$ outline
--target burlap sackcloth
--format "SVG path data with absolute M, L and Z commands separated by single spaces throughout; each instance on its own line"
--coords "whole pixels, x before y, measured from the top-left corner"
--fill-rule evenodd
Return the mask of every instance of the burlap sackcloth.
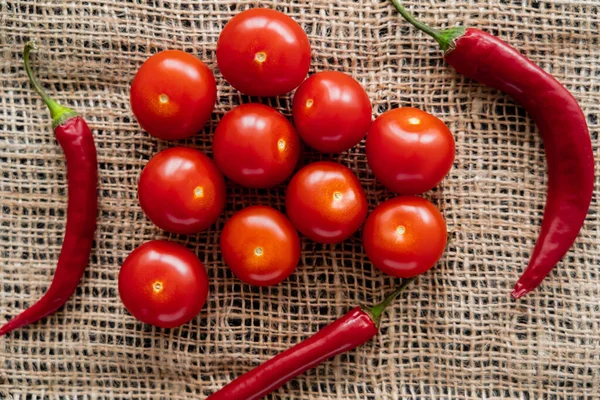
M 59 313 L 0 339 L 0 398 L 114 398 L 183 399 L 202 398 L 249 369 L 310 335 L 354 306 L 378 301 L 399 282 L 373 269 L 363 253 L 359 234 L 338 246 L 321 246 L 304 239 L 302 261 L 293 276 L 271 288 L 250 287 L 235 279 L 220 258 L 218 239 L 224 221 L 235 211 L 253 204 L 267 204 L 283 210 L 285 185 L 272 190 L 248 190 L 229 184 L 227 211 L 211 230 L 194 236 L 172 236 L 154 227 L 140 210 L 135 191 L 139 174 L 148 159 L 162 149 L 178 145 L 192 146 L 211 154 L 211 133 L 225 112 L 244 101 L 263 101 L 290 116 L 291 94 L 277 99 L 247 99 L 227 84 L 216 67 L 215 46 L 222 27 L 237 11 L 256 6 L 276 8 L 292 16 L 307 31 L 313 50 L 311 72 L 333 69 L 348 72 L 362 83 L 372 99 L 374 117 L 393 107 L 414 106 L 435 114 L 448 124 L 457 140 L 456 161 L 446 181 L 425 196 L 438 205 L 447 219 L 450 241 L 444 257 L 435 268 L 421 277 L 389 312 L 376 339 L 293 380 L 271 397 L 277 399 L 319 399 L 600 398 L 600 221 L 596 196 L 577 244 L 537 290 L 518 302 L 509 299 L 511 288 L 525 266 L 538 233 L 545 197 L 545 160 L 537 130 L 525 112 L 503 94 L 462 78 L 444 63 L 433 40 L 418 33 L 400 18 L 387 0 L 312 0 L 274 1 L 162 0 L 150 5 L 107 0 L 70 2 L 0 1 L 0 204 L 0 310 L 2 323 L 43 295 L 51 280 L 62 240 L 66 202 L 65 159 L 53 136 L 47 109 L 29 86 L 22 64 L 22 49 L 27 40 L 37 39 L 41 48 L 32 58 L 34 69 L 56 100 L 78 110 L 92 126 L 98 149 L 100 179 L 98 228 L 90 265 L 75 295 Z M 502 1 L 440 0 L 423 2 L 414 0 L 404 3 L 424 21 L 439 27 L 461 24 L 488 30 L 514 45 L 565 84 L 580 102 L 589 123 L 597 159 L 600 109 L 600 3 L 596 0 Z M 174 239 L 194 250 L 205 264 L 211 280 L 209 301 L 196 319 L 178 329 L 164 330 L 141 324 L 126 312 L 116 292 L 119 267 L 130 251 L 145 241 L 162 238 Z M 136 71 L 146 58 L 162 49 L 182 49 L 199 56 L 216 74 L 219 96 L 213 119 L 203 132 L 184 142 L 163 142 L 150 137 L 137 125 L 129 106 L 129 85 Z M 394 195 L 378 184 L 367 167 L 363 145 L 331 158 L 306 149 L 301 163 L 330 158 L 353 168 L 367 190 L 370 208 Z

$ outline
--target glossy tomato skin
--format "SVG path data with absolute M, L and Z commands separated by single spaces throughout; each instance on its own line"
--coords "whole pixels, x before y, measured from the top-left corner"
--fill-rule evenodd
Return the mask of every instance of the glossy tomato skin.
M 387 274 L 402 278 L 408 278 L 424 273 L 436 264 L 443 254 L 447 240 L 447 230 L 445 221 L 439 210 L 430 202 L 422 198 L 414 196 L 400 196 L 380 204 L 368 217 L 363 230 L 363 245 L 366 254 L 375 267 Z
M 372 110 L 368 95 L 362 87 L 354 78 L 341 72 L 333 71 L 325 71 L 313 75 L 303 82 L 295 93 L 293 101 L 293 117 L 295 126 L 302 140 L 316 150 L 326 153 L 338 153 L 350 149 L 361 141 L 370 127 Z
M 236 213 L 226 222 L 221 235 L 220 243 L 221 251 L 224 261 L 239 279 L 249 284 L 260 286 L 275 285 L 286 279 L 294 270 L 298 264 L 300 257 L 300 241 L 296 231 L 288 219 L 280 212 L 272 208 L 264 206 L 250 206 Z
M 160 152 L 151 159 L 141 173 L 138 185 L 138 197 L 143 211 L 154 224 L 160 228 L 167 231 L 180 234 L 190 234 L 199 232 L 208 228 L 216 221 L 223 211 L 225 205 L 226 191 L 224 178 L 213 162 L 200 151 L 185 147 L 174 147 Z
M 365 220 L 368 209 L 365 193 L 359 181 L 350 169 L 338 163 L 322 161 L 310 164 L 299 170 L 291 180 L 286 193 L 286 211 L 294 226 L 304 235 L 316 242 L 326 244 L 340 243 L 354 234 L 361 226 Z
M 164 328 L 171 328 L 179 326 L 191 320 L 202 308 L 206 301 L 209 289 L 208 276 L 202 263 L 195 254 L 182 245 L 172 242 L 155 240 L 143 244 L 137 248 L 126 258 L 119 272 L 118 287 L 120 297 L 127 310 L 136 318 L 145 323 Z
M 137 72 L 132 82 L 130 94 L 130 102 L 132 110 L 141 127 L 151 135 L 164 140 L 175 140 L 189 137 L 201 131 L 210 118 L 216 102 L 216 82 L 210 69 L 198 58 L 188 53 L 177 50 L 167 50 L 156 54 L 147 59 Z
M 280 184 L 291 175 L 298 161 L 300 154 L 300 140 L 292 124 L 281 114 L 272 108 L 261 104 L 251 103 L 241 105 L 229 111 L 218 124 L 213 137 L 213 152 L 216 164 L 229 179 L 243 186 L 253 188 L 269 188 Z
M 366 141 L 366 152 L 368 164 L 378 180 L 389 189 L 400 194 L 416 194 L 425 192 L 431 189 L 441 182 L 451 169 L 455 154 L 455 144 L 452 134 L 446 125 L 438 118 L 421 110 L 413 108 L 398 108 L 386 112 L 374 121 L 368 133 Z
M 233 17 L 226 25 L 220 34 L 217 44 L 216 55 L 219 68 L 225 79 L 235 88 L 245 94 L 255 96 L 277 96 L 289 92 L 298 86 L 305 78 L 309 69 L 311 57 L 311 51 L 308 37 L 301 27 L 290 17 L 278 11 L 264 8 L 253 8 L 242 12 Z

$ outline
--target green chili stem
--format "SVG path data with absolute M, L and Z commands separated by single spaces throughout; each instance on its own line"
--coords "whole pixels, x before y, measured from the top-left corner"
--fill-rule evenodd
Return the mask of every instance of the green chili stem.
M 451 51 L 454 47 L 456 39 L 465 33 L 465 27 L 456 27 L 441 31 L 425 24 L 418 20 L 411 14 L 402 5 L 399 0 L 390 0 L 399 13 L 410 23 L 418 29 L 427 34 L 436 40 L 440 46 L 441 49 L 445 52 Z
M 381 318 L 383 314 L 386 309 L 406 288 L 409 284 L 418 277 L 413 277 L 403 280 L 402 284 L 392 293 L 385 298 L 381 303 L 377 304 L 366 310 L 366 311 L 371 317 L 374 323 L 379 326 Z
M 37 48 L 35 41 L 30 41 L 25 46 L 23 54 L 25 68 L 31 84 L 36 92 L 40 95 L 50 111 L 53 122 L 53 128 L 63 123 L 68 119 L 77 115 L 75 111 L 69 108 L 62 106 L 52 99 L 50 97 L 45 91 L 35 77 L 30 65 L 30 54 L 32 50 L 36 50 Z

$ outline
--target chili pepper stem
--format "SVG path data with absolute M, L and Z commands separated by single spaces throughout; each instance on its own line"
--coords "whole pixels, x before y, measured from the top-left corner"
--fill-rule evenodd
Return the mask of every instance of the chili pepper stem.
M 386 297 L 382 302 L 364 310 L 371 318 L 377 327 L 379 327 L 381 318 L 386 309 L 406 288 L 413 281 L 418 277 L 414 277 L 403 280 L 402 284 L 393 292 Z
M 448 52 L 454 49 L 456 39 L 463 35 L 465 32 L 465 27 L 455 27 L 440 31 L 440 30 L 431 27 L 418 20 L 403 7 L 399 0 L 391 0 L 394 6 L 401 15 L 410 23 L 418 29 L 427 34 L 436 40 L 444 52 Z
M 37 93 L 40 95 L 50 111 L 52 119 L 52 126 L 55 128 L 63 123 L 67 120 L 77 115 L 75 111 L 69 108 L 62 106 L 52 99 L 49 96 L 41 86 L 33 74 L 29 60 L 31 51 L 37 49 L 37 44 L 33 41 L 29 41 L 25 46 L 23 54 L 25 68 L 31 84 Z

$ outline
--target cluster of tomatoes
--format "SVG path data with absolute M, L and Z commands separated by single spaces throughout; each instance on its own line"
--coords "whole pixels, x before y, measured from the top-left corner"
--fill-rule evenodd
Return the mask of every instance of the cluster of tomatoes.
M 415 195 L 431 189 L 446 176 L 454 161 L 454 140 L 446 125 L 434 116 L 415 108 L 401 108 L 388 111 L 373 122 L 369 96 L 357 81 L 344 73 L 332 71 L 319 72 L 305 80 L 310 65 L 311 49 L 306 33 L 293 19 L 277 11 L 257 8 L 241 12 L 227 23 L 218 40 L 216 53 L 218 66 L 224 78 L 240 92 L 254 96 L 278 96 L 296 89 L 293 99 L 293 125 L 277 110 L 261 104 L 243 104 L 227 112 L 216 127 L 212 143 L 214 162 L 200 151 L 187 147 L 174 147 L 158 153 L 147 163 L 139 179 L 138 194 L 141 207 L 150 220 L 161 229 L 178 234 L 193 234 L 209 228 L 223 212 L 226 201 L 226 184 L 223 175 L 240 185 L 251 188 L 269 188 L 283 183 L 293 174 L 300 157 L 300 140 L 321 153 L 339 153 L 354 147 L 366 136 L 366 153 L 369 166 L 378 180 L 391 190 L 403 195 L 380 204 L 367 219 L 368 205 L 364 190 L 354 173 L 344 165 L 332 162 L 311 163 L 297 171 L 288 184 L 285 202 L 286 215 L 273 208 L 259 205 L 248 207 L 236 213 L 225 223 L 220 239 L 220 250 L 225 263 L 240 280 L 253 285 L 274 285 L 286 279 L 298 265 L 301 254 L 298 232 L 319 243 L 331 244 L 340 243 L 354 234 L 363 226 L 363 249 L 373 265 L 389 275 L 405 278 L 425 272 L 440 259 L 446 244 L 446 226 L 441 214 L 433 204 Z M 162 327 L 175 327 L 192 319 L 204 305 L 208 291 L 207 273 L 198 257 L 185 247 L 169 241 L 150 241 L 135 249 L 123 263 L 119 276 L 119 294 L 126 308 L 139 320 Z M 149 134 L 165 140 L 186 138 L 201 130 L 210 118 L 217 98 L 216 81 L 208 67 L 193 55 L 180 51 L 168 50 L 150 57 L 137 72 L 131 87 L 131 108 L 139 123 Z

